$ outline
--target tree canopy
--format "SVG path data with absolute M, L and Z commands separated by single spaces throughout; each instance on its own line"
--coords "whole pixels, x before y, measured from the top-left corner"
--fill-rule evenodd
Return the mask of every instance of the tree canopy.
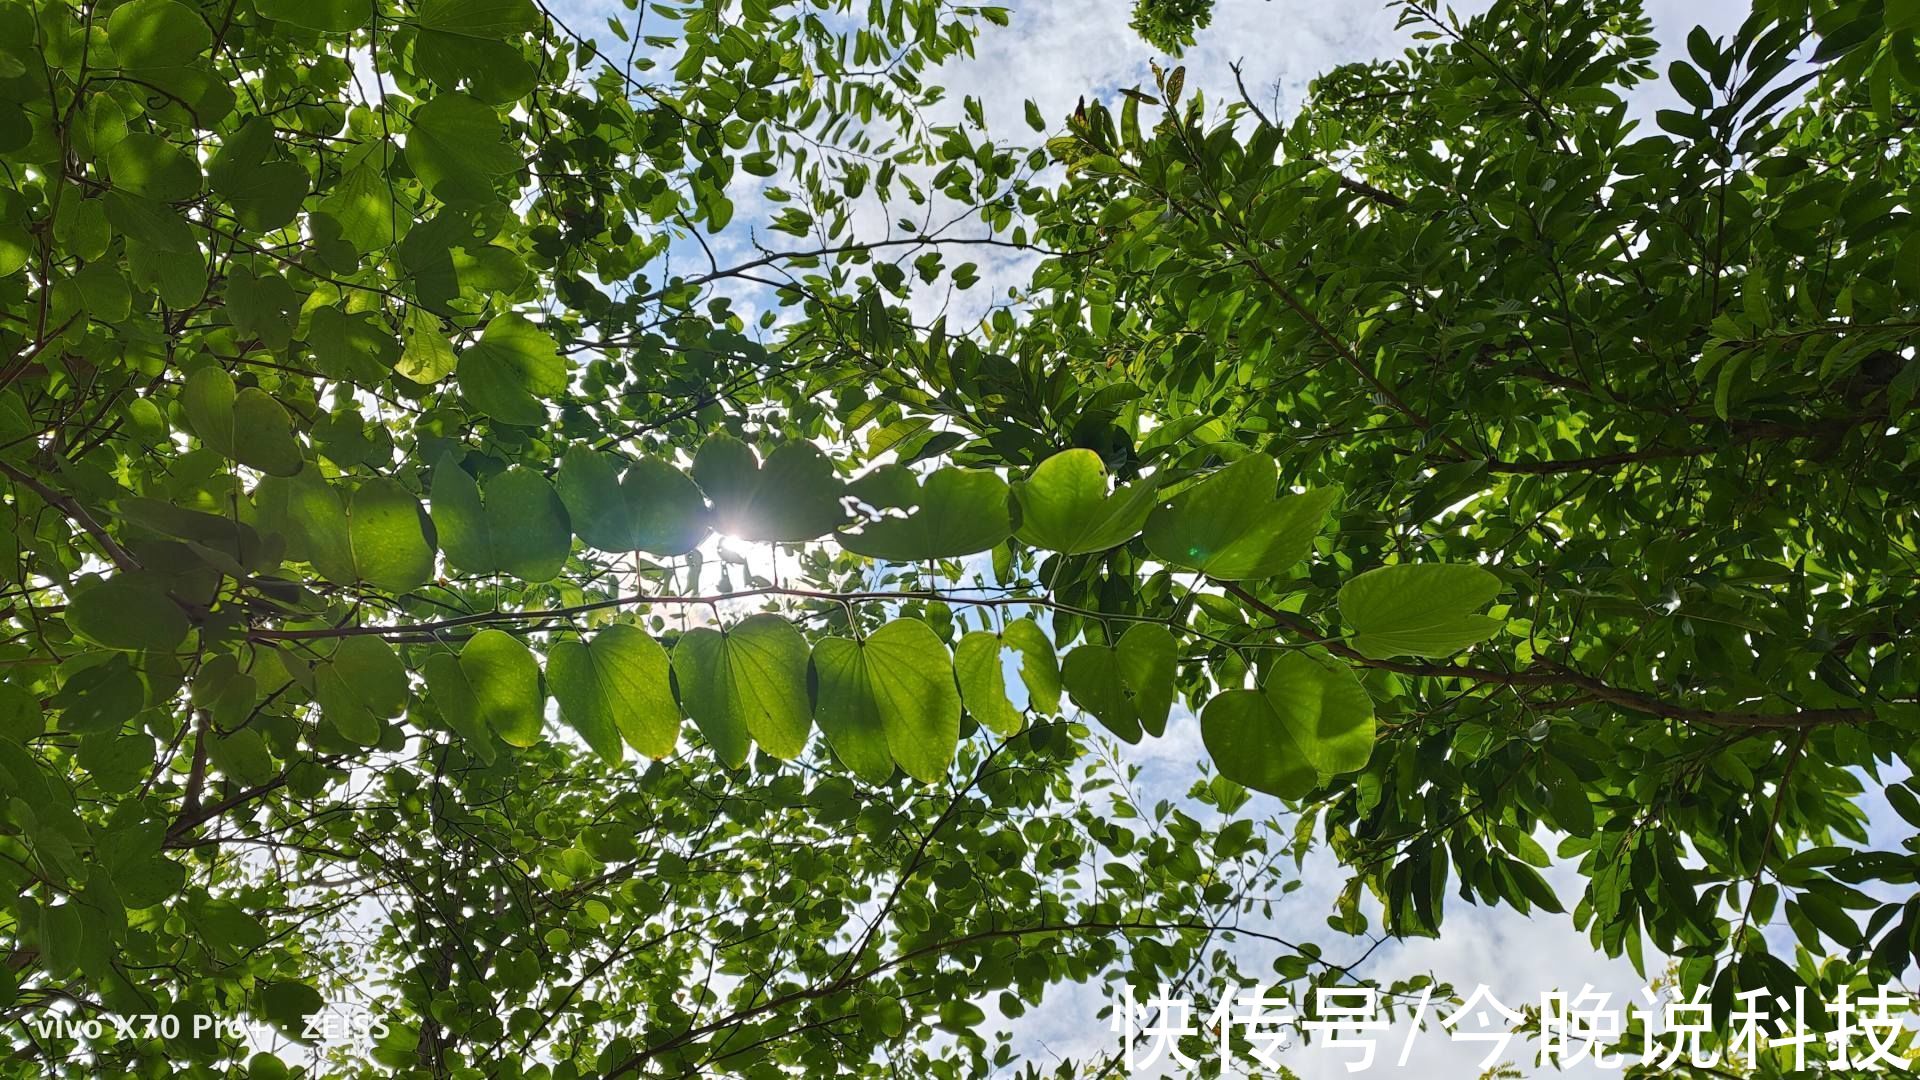
M 1906 972 L 1920 946 L 1919 853 L 1870 843 L 1870 804 L 1915 824 L 1917 456 L 1906 430 L 1919 384 L 1920 226 L 1905 203 L 1919 176 L 1920 6 L 1879 0 L 1763 0 L 1729 39 L 1696 30 L 1664 71 L 1636 0 L 1499 0 L 1470 20 L 1401 0 L 1406 54 L 1325 73 L 1295 115 L 1188 91 L 1183 67 L 1018 133 L 990 133 L 977 100 L 951 111 L 936 80 L 1011 14 L 936 0 L 643 4 L 589 29 L 534 0 L 0 0 L 0 882 L 0 1007 L 19 1074 L 285 1076 L 305 1058 L 232 1033 L 45 1035 L 34 1016 L 164 1014 L 272 1024 L 295 1044 L 326 1001 L 353 996 L 383 1022 L 305 1068 L 319 1076 L 1102 1075 L 1114 1060 L 1025 1062 L 982 1005 L 1017 1018 L 1063 984 L 1276 980 L 1304 988 L 1375 980 L 1356 960 L 1379 938 L 1442 934 L 1449 901 L 1571 916 L 1598 948 L 1712 993 L 1877 986 Z M 1337 955 L 1277 923 L 1312 847 L 1338 857 Z M 1133 747 L 1194 724 L 1206 753 L 1181 804 L 1135 797 Z M 1164 52 L 1194 41 L 1212 5 L 1142 2 L 1134 26 Z M 987 254 L 1025 257 L 1032 275 L 1002 295 L 978 298 Z M 1658 81 L 1676 102 L 1642 123 L 1625 94 Z M 1557 857 L 1578 867 L 1581 893 L 1558 895 L 1541 873 Z

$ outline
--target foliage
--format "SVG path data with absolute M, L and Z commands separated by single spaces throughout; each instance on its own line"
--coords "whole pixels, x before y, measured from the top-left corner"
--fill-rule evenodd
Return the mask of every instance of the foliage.
M 1088 107 L 1050 147 L 1074 178 L 1041 213 L 1043 242 L 1092 254 L 1051 259 L 1036 276 L 1045 306 L 995 339 L 1010 354 L 1059 357 L 1092 396 L 1124 386 L 1135 410 L 1163 421 L 1146 440 L 1193 456 L 1264 452 L 1295 487 L 1342 490 L 1330 559 L 1222 590 L 1236 603 L 1200 604 L 1190 625 L 1218 639 L 1325 641 L 1364 675 L 1381 733 L 1367 769 L 1320 800 L 1328 838 L 1354 873 L 1343 906 L 1348 927 L 1367 926 L 1366 893 L 1395 934 L 1438 933 L 1448 897 L 1560 911 L 1532 837 L 1545 828 L 1587 880 L 1572 914 L 1605 952 L 1641 960 L 1649 945 L 1679 960 L 1682 985 L 1709 987 L 1723 1017 L 1741 990 L 1879 982 L 1906 969 L 1920 944 L 1914 850 L 1869 851 L 1863 783 L 1911 812 L 1914 585 L 1916 458 L 1904 431 L 1920 381 L 1911 341 L 1913 221 L 1900 202 L 1914 175 L 1901 131 L 1920 83 L 1911 23 L 1880 4 L 1761 5 L 1731 41 L 1694 31 L 1666 79 L 1681 103 L 1641 130 L 1620 92 L 1656 77 L 1648 25 L 1634 3 L 1506 4 L 1465 23 L 1404 2 L 1402 25 L 1425 43 L 1402 58 L 1328 73 L 1298 116 L 1283 125 L 1246 96 L 1222 118 L 1182 95 L 1178 70 L 1111 109 Z M 1214 755 L 1239 744 L 1259 699 L 1237 690 L 1204 713 Z M 1291 796 L 1308 783 L 1247 765 L 1228 774 Z M 1779 922 L 1799 948 L 1772 949 L 1758 929 Z
M 326 995 L 357 992 L 391 1021 L 355 1070 L 444 1075 L 978 1075 L 1017 1061 L 978 1003 L 1017 1017 L 1057 982 L 1239 980 L 1244 945 L 1302 986 L 1367 977 L 1262 928 L 1316 838 L 1351 870 L 1335 930 L 1438 933 L 1446 895 L 1558 912 L 1536 833 L 1554 832 L 1588 883 L 1573 915 L 1610 954 L 1663 950 L 1714 993 L 1875 978 L 1903 969 L 1920 935 L 1913 852 L 1866 852 L 1860 784 L 1911 753 L 1915 460 L 1901 427 L 1915 395 L 1905 126 L 1919 82 L 1911 29 L 1891 5 L 1762 6 L 1734 41 L 1694 36 L 1657 136 L 1635 132 L 1616 91 L 1654 77 L 1635 5 L 1503 2 L 1465 25 L 1402 4 L 1425 45 L 1398 60 L 1331 72 L 1292 123 L 1183 98 L 1183 72 L 1080 112 L 1040 151 L 991 142 L 974 101 L 941 126 L 928 73 L 1008 14 L 936 1 L 643 5 L 598 46 L 532 0 L 7 2 L 0 6 L 0 471 L 7 485 L 0 875 L 19 895 L 0 915 L 0 1011 L 249 1016 L 293 1033 Z M 1217 768 L 1195 778 L 1188 807 L 1137 805 L 1086 718 L 1131 743 L 1195 716 Z M 280 1062 L 227 1037 L 165 1042 L 108 1035 L 83 1069 L 279 1076 Z M 1042 258 L 1029 290 L 970 325 L 917 302 L 980 280 L 954 253 L 1006 247 Z M 40 1073 L 76 1048 L 23 1033 L 18 1060 Z M 1802 943 L 1786 958 L 1757 931 L 1779 918 Z M 1288 800 L 1288 828 L 1246 786 Z
M 1160 50 L 1178 56 L 1195 43 L 1195 36 L 1210 24 L 1214 5 L 1213 0 L 1136 0 L 1130 25 L 1140 36 Z

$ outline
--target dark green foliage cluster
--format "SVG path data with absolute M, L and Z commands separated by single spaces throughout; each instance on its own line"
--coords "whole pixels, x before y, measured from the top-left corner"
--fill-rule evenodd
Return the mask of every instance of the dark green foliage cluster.
M 1636 4 L 1502 0 L 1471 22 L 1398 3 L 1418 46 L 1399 59 L 1329 72 L 1296 118 L 1200 103 L 1178 69 L 1069 119 L 1042 148 L 994 142 L 973 99 L 950 126 L 924 120 L 944 94 L 925 79 L 1011 15 L 937 0 L 643 4 L 590 38 L 535 0 L 0 0 L 0 931 L 0 1014 L 17 1074 L 284 1076 L 309 1048 L 264 1051 L 231 1035 L 44 1035 L 32 1018 L 158 1014 L 263 1023 L 295 1040 L 326 998 L 345 997 L 382 1026 L 304 1067 L 321 1076 L 1038 1075 L 997 1028 L 1066 983 L 1328 985 L 1370 978 L 1274 928 L 1308 850 L 1329 849 L 1346 874 L 1331 930 L 1349 936 L 1436 935 L 1459 901 L 1570 914 L 1607 954 L 1667 958 L 1726 1008 L 1740 990 L 1863 987 L 1904 971 L 1920 938 L 1914 844 L 1871 850 L 1864 795 L 1917 825 L 1914 654 L 1920 295 L 1908 130 L 1920 98 L 1912 5 L 1763 3 L 1729 40 L 1697 32 L 1665 73 Z M 1186 725 L 1207 750 L 1181 805 L 1137 798 L 1127 749 Z M 1029 287 L 974 321 L 918 301 L 973 288 L 986 252 L 1038 256 Z M 1209 5 L 1142 4 L 1137 26 L 1168 52 L 1190 42 Z M 1622 94 L 1661 76 L 1685 103 L 1636 128 Z M 1546 838 L 1583 876 L 1577 897 L 1548 887 Z
M 1158 49 L 1175 56 L 1181 55 L 1185 49 L 1195 44 L 1196 35 L 1210 24 L 1215 0 L 1136 0 L 1130 26 L 1144 39 Z

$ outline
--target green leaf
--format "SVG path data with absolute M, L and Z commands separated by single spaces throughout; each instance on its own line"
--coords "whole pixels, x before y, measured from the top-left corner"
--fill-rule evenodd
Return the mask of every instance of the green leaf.
M 228 731 L 211 740 L 208 745 L 209 759 L 222 773 L 248 785 L 264 784 L 272 780 L 276 773 L 272 756 L 262 735 L 253 728 L 244 727 Z M 251 682 L 244 675 L 235 685 Z M 237 697 L 241 691 L 235 690 L 231 694 Z M 227 722 L 221 721 L 222 726 L 227 726 Z M 251 696 L 251 688 L 246 692 Z
M 307 339 L 322 372 L 342 378 L 372 381 L 381 380 L 400 357 L 401 345 L 391 331 L 371 313 L 349 314 L 330 306 L 312 310 Z M 450 371 L 452 360 L 450 348 L 447 361 Z
M 407 704 L 409 691 L 406 667 L 388 643 L 378 636 L 358 635 L 345 639 L 330 659 L 314 668 L 315 696 L 325 718 L 345 739 L 369 747 L 381 742 L 382 721 L 401 715 Z
M 815 644 L 811 657 L 816 684 L 814 717 L 839 761 L 856 775 L 871 784 L 884 784 L 894 775 L 895 763 L 889 747 L 882 710 L 872 684 L 862 644 L 848 638 L 824 637 Z
M 231 455 L 235 461 L 273 475 L 290 476 L 300 471 L 304 463 L 299 444 L 292 434 L 290 414 L 278 401 L 257 386 L 240 389 L 234 400 L 232 415 L 233 445 Z
M 954 663 L 957 680 L 967 712 L 988 729 L 1002 735 L 1014 735 L 1023 726 L 1023 717 L 1008 698 L 1002 654 L 1004 645 L 1001 635 L 986 631 L 975 631 L 964 635 L 954 648 Z
M 193 230 L 182 217 L 168 206 L 118 191 L 109 191 L 102 200 L 108 220 L 113 230 L 126 235 L 156 253 L 198 255 Z
M 1058 712 L 1061 692 L 1061 674 L 1052 644 L 1036 623 L 1025 618 L 1009 622 L 999 633 L 976 631 L 965 635 L 954 649 L 954 663 L 962 697 L 968 711 L 987 728 L 1005 736 L 1017 733 L 1024 723 L 1020 712 L 1014 708 L 1007 693 L 1005 658 L 1009 649 L 1019 657 L 1022 680 L 1026 686 L 1030 708 L 1044 714 Z
M 1593 804 L 1578 777 L 1563 761 L 1552 757 L 1543 757 L 1537 766 L 1536 774 L 1546 790 L 1548 805 L 1553 817 L 1551 825 L 1571 835 L 1584 837 L 1593 835 L 1596 823 Z
M 461 666 L 458 654 L 450 651 L 431 653 L 421 665 L 427 688 L 427 697 L 434 709 L 450 728 L 459 733 L 482 760 L 490 763 L 497 757 L 493 735 L 481 716 L 473 688 Z
M 22 228 L 11 223 L 0 223 L 0 279 L 9 276 L 19 271 L 27 265 L 35 251 L 36 245 L 32 235 Z
M 142 197 L 162 202 L 175 202 L 192 198 L 200 192 L 202 179 L 199 164 L 167 140 L 145 132 L 130 132 L 107 152 L 107 164 L 114 186 Z
M 284 278 L 272 271 L 257 274 L 237 267 L 229 273 L 225 288 L 226 310 L 235 329 L 244 335 L 259 342 L 270 351 L 286 350 L 290 342 L 300 296 Z
M 268 477 L 254 492 L 267 530 L 285 537 L 289 559 L 308 561 L 326 579 L 343 585 L 364 582 L 396 592 L 407 592 L 432 579 L 435 547 L 432 523 L 418 501 L 393 478 L 373 477 L 346 499 L 311 466 L 290 478 Z
M 132 0 L 114 9 L 107 22 L 107 35 L 118 63 L 127 68 L 166 67 L 189 63 L 212 45 L 212 32 L 194 9 L 175 0 Z
M 741 540 L 771 542 L 799 542 L 820 538 L 847 521 L 839 499 L 846 491 L 830 460 L 810 442 L 788 443 L 773 450 L 763 465 L 749 446 L 724 433 L 709 437 L 698 450 L 693 465 L 693 478 L 712 503 L 715 529 Z
M 1713 138 L 1712 128 L 1707 121 L 1690 113 L 1677 110 L 1662 109 L 1656 111 L 1655 117 L 1657 126 L 1666 131 L 1691 141 L 1710 142 Z
M 180 402 L 193 431 L 207 447 L 237 462 L 277 476 L 291 476 L 301 471 L 303 463 L 300 448 L 291 431 L 291 416 L 274 398 L 254 386 L 236 392 L 232 377 L 218 365 L 209 363 L 194 368 L 182 385 Z
M 954 558 L 985 551 L 1004 541 L 1012 533 L 1007 485 L 995 472 L 948 467 L 931 473 L 922 486 L 907 467 L 887 464 L 848 486 L 850 493 L 880 510 L 912 510 L 903 516 L 885 516 L 861 524 L 856 532 L 841 530 L 836 537 L 842 548 L 871 558 L 893 562 Z
M 236 399 L 235 385 L 230 375 L 216 364 L 207 363 L 194 368 L 183 382 L 180 397 L 180 404 L 193 431 L 203 444 L 231 459 L 234 449 L 234 407 Z
M 1008 622 L 1001 632 L 1005 643 L 1020 653 L 1022 679 L 1028 691 L 1031 707 L 1044 714 L 1059 712 L 1062 680 L 1053 644 L 1037 623 L 1028 617 Z
M 663 459 L 642 454 L 620 475 L 616 458 L 576 443 L 566 451 L 554 483 L 578 534 L 588 546 L 609 552 L 647 551 L 660 556 L 678 556 L 694 550 L 709 535 L 707 506 L 695 482 Z
M 119 66 L 130 76 L 161 95 L 170 109 L 176 104 L 200 128 L 212 128 L 232 110 L 235 100 L 232 88 L 202 58 L 214 38 L 208 24 L 193 7 L 170 0 L 136 0 L 115 8 L 107 23 L 107 37 Z M 126 134 L 125 110 L 113 107 L 101 108 L 88 105 L 88 128 L 102 150 Z M 108 124 L 102 118 L 111 111 L 118 123 Z
M 672 653 L 673 670 L 685 712 L 693 720 L 722 762 L 735 769 L 745 763 L 751 739 L 776 758 L 793 759 L 803 750 L 811 729 L 806 680 L 808 652 L 804 638 L 790 622 L 775 614 L 757 614 L 727 629 L 696 628 L 683 635 Z
M 278 159 L 272 121 L 258 115 L 244 123 L 239 131 L 226 139 L 208 164 L 207 176 L 212 189 L 230 203 L 243 227 L 256 231 L 270 231 L 285 226 L 294 220 L 309 189 L 308 172 L 297 162 Z
M 332 190 L 319 201 L 318 209 L 338 224 L 341 237 L 361 253 L 381 251 L 401 241 L 412 222 L 413 212 L 395 201 L 387 173 L 369 156 L 344 174 Z M 412 322 L 416 311 L 409 309 L 408 318 Z M 432 317 L 426 312 L 418 312 L 423 317 Z
M 102 662 L 97 654 L 86 659 L 87 665 L 70 672 L 51 704 L 62 713 L 59 726 L 63 730 L 80 733 L 118 732 L 146 703 L 146 693 L 140 678 L 124 655 L 112 655 Z
M 434 472 L 432 520 L 449 564 L 470 572 L 485 574 L 501 572 L 528 582 L 546 582 L 557 577 L 571 549 L 572 532 L 567 512 L 552 484 L 537 472 L 517 465 L 489 478 L 483 491 L 450 455 L 443 457 Z
M 930 784 L 943 780 L 956 752 L 962 703 L 946 646 L 924 621 L 907 617 L 886 624 L 863 639 L 823 638 L 813 650 L 813 664 L 819 686 L 814 715 L 837 755 L 854 773 L 873 783 L 885 783 L 896 763 L 911 777 Z
M 373 10 L 358 0 L 254 0 L 260 14 L 270 19 L 327 33 L 342 33 L 369 24 L 373 17 Z
M 422 0 L 417 11 L 417 22 L 423 28 L 459 35 L 480 38 L 502 39 L 537 30 L 541 25 L 541 17 L 531 0 Z
M 156 533 L 185 541 L 193 551 L 231 576 L 244 577 L 249 571 L 267 568 L 278 562 L 278 555 L 254 527 L 235 519 L 186 509 L 162 500 L 134 497 L 118 499 L 114 507 L 124 520 Z
M 1085 644 L 1069 652 L 1062 667 L 1062 682 L 1077 706 L 1091 713 L 1123 741 L 1136 744 L 1144 732 L 1158 737 L 1163 734 L 1172 704 L 1176 646 L 1166 626 L 1138 622 L 1129 628 L 1114 645 Z
M 464 93 L 443 93 L 415 109 L 406 148 L 408 164 L 433 193 L 444 201 L 492 201 L 494 181 L 522 166 L 520 154 L 508 144 L 497 111 Z
M 640 628 L 627 624 L 615 624 L 597 632 L 589 642 L 557 642 L 549 652 L 547 673 L 550 690 L 559 703 L 562 718 L 578 730 L 589 745 L 611 762 L 622 758 L 621 739 L 642 754 L 660 760 L 672 755 L 680 731 L 680 709 L 672 694 L 669 659 L 666 651 Z
M 567 370 L 551 338 L 531 322 L 516 313 L 507 313 L 489 322 L 480 340 L 459 355 L 455 372 L 462 394 L 475 409 L 502 422 L 524 426 L 541 426 L 549 419 L 540 398 L 557 396 L 567 388 Z
M 1275 577 L 1305 558 L 1339 492 L 1325 488 L 1276 498 L 1277 472 L 1271 458 L 1259 453 L 1239 459 L 1153 511 L 1145 523 L 1144 540 L 1149 550 L 1166 563 L 1194 569 L 1220 581 Z
M 305 469 L 291 478 L 266 477 L 254 490 L 254 499 L 261 512 L 263 531 L 284 538 L 288 559 L 308 562 L 326 580 L 347 585 L 357 580 L 344 502 L 335 488 L 321 477 L 317 466 Z
M 456 370 L 458 362 L 451 343 L 441 329 L 439 319 L 421 307 L 409 308 L 402 330 L 403 347 L 395 370 L 404 377 L 423 386 L 434 385 Z M 490 365 L 482 365 L 483 370 L 490 370 Z
M 290 1036 L 303 1037 L 307 1027 L 307 1018 L 326 1007 L 326 1002 L 319 991 L 306 983 L 290 980 L 273 980 L 261 984 L 257 992 L 259 1014 L 280 1027 Z
M 1117 658 L 1112 647 L 1096 644 L 1084 644 L 1068 652 L 1062 665 L 1063 687 L 1076 706 L 1090 713 L 1119 738 L 1128 743 L 1138 743 L 1142 736 L 1142 730 L 1125 692 L 1120 676 Z
M 22 745 L 42 734 L 46 728 L 46 717 L 38 697 L 12 684 L 0 682 L 0 740 L 9 740 Z
M 407 592 L 433 578 L 435 545 L 429 517 L 416 498 L 394 479 L 377 476 L 361 484 L 349 501 L 346 515 L 354 578 L 392 592 Z
M 1706 81 L 1698 71 L 1684 61 L 1677 60 L 1669 65 L 1669 80 L 1674 88 L 1687 103 L 1697 109 L 1705 110 L 1712 106 L 1712 92 Z
M 145 650 L 170 652 L 185 639 L 192 626 L 184 611 L 159 587 L 146 581 L 122 575 L 110 578 L 74 593 L 63 616 L 72 631 L 106 648 L 133 651 Z
M 539 743 L 544 716 L 539 664 L 527 646 L 505 631 L 489 628 L 476 633 L 461 650 L 458 663 L 471 689 L 478 717 L 507 744 L 527 748 Z
M 1155 486 L 1148 480 L 1109 493 L 1108 476 L 1099 455 L 1087 449 L 1073 449 L 1056 454 L 1040 464 L 1027 480 L 1013 484 L 1013 492 L 1022 513 L 1016 536 L 1030 545 L 1067 554 L 1082 554 L 1106 550 L 1125 542 L 1139 532 L 1154 504 Z
M 1372 701 L 1349 667 L 1302 652 L 1288 652 L 1274 663 L 1261 690 L 1227 690 L 1210 700 L 1201 713 L 1202 739 L 1220 774 L 1249 788 L 1290 799 L 1301 798 L 1337 775 L 1364 768 L 1371 755 L 1376 733 Z
M 557 577 L 571 548 L 572 532 L 568 515 L 550 481 L 533 469 L 516 465 L 488 478 L 481 492 L 484 504 L 485 531 L 482 537 L 493 569 L 528 582 L 545 582 Z
M 1114 649 L 1121 682 L 1129 697 L 1131 706 L 1141 727 L 1154 738 L 1163 735 L 1173 702 L 1177 647 L 1169 628 L 1158 624 L 1136 623 L 1122 634 Z
M 1501 620 L 1471 613 L 1490 602 L 1502 590 L 1499 578 L 1481 567 L 1468 564 L 1400 564 L 1371 570 L 1347 582 L 1339 591 L 1340 612 L 1352 631 L 1351 645 L 1365 655 L 1377 659 L 1397 656 L 1444 657 L 1494 634 L 1503 626 Z

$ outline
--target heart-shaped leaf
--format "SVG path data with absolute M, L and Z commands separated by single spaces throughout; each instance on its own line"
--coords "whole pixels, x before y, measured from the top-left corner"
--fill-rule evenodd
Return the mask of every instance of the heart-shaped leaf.
M 516 466 L 490 477 L 483 488 L 448 455 L 435 467 L 431 517 L 449 564 L 461 570 L 483 574 L 502 572 L 530 583 L 548 581 L 557 576 L 570 551 L 572 535 L 568 514 L 552 484 L 536 471 Z
M 1363 769 L 1371 755 L 1376 731 L 1372 700 L 1348 666 L 1301 652 L 1288 652 L 1272 665 L 1261 690 L 1227 690 L 1210 700 L 1200 714 L 1203 741 L 1221 775 L 1250 788 L 1285 798 L 1300 798 L 1338 774 Z
M 818 539 L 848 520 L 840 502 L 846 490 L 829 459 L 809 442 L 788 443 L 774 449 L 762 464 L 750 447 L 729 435 L 719 434 L 704 441 L 693 462 L 693 478 L 713 504 L 715 529 L 731 536 L 747 541 L 796 542 Z
M 1063 684 L 1077 705 L 1091 713 L 1125 742 L 1138 742 L 1143 732 L 1158 737 L 1163 734 L 1173 701 L 1176 645 L 1169 630 L 1158 624 L 1135 623 L 1112 645 L 1085 644 L 1070 651 L 1062 667 Z
M 1360 652 L 1375 659 L 1397 656 L 1444 657 L 1498 632 L 1502 620 L 1473 613 L 1493 600 L 1501 590 L 1500 578 L 1477 565 L 1437 564 L 1401 564 L 1378 568 L 1353 578 L 1340 589 L 1338 598 L 1341 614 L 1352 630 L 1351 643 Z
M 662 459 L 649 455 L 638 456 L 622 475 L 616 458 L 576 444 L 565 453 L 554 483 L 578 534 L 587 545 L 608 552 L 646 551 L 659 556 L 679 556 L 695 549 L 709 534 L 708 511 L 700 489 L 691 478 Z
M 842 530 L 836 537 L 843 548 L 868 557 L 893 562 L 954 558 L 989 550 L 1012 534 L 1006 482 L 992 471 L 952 468 L 935 471 L 921 485 L 907 467 L 889 464 L 848 485 L 849 491 L 862 501 L 883 511 L 910 511 L 878 517 L 859 526 L 857 531 Z
M 544 700 L 538 663 L 527 646 L 507 632 L 488 628 L 475 634 L 460 651 L 459 666 L 469 685 L 478 717 L 506 743 L 524 748 L 535 745 L 540 739 L 544 716 Z
M 1166 563 L 1198 570 L 1216 580 L 1242 580 L 1278 576 L 1305 557 L 1339 493 L 1334 489 L 1318 489 L 1276 498 L 1277 471 L 1270 457 L 1254 453 L 1234 462 L 1154 510 L 1145 524 L 1144 539 L 1149 550 Z
M 589 640 L 556 643 L 549 651 L 547 673 L 549 686 L 560 707 L 561 717 L 581 733 L 590 746 L 610 761 L 620 761 L 622 738 L 642 754 L 658 759 L 671 755 L 679 735 L 680 709 L 672 694 L 670 664 L 666 651 L 642 630 L 629 624 L 615 624 L 599 631 Z
M 443 93 L 415 109 L 406 147 L 407 160 L 421 180 L 443 201 L 491 201 L 494 180 L 522 166 L 521 156 L 505 142 L 505 132 L 495 109 L 463 93 Z
M 1147 480 L 1109 492 L 1108 474 L 1099 456 L 1089 449 L 1073 449 L 1056 454 L 1040 464 L 1027 480 L 1012 485 L 1022 515 L 1016 536 L 1030 545 L 1070 555 L 1104 551 L 1136 536 L 1154 506 L 1155 486 Z
M 508 313 L 490 320 L 480 340 L 459 355 L 454 372 L 462 394 L 476 410 L 502 422 L 524 426 L 542 425 L 549 419 L 546 408 L 539 399 L 556 396 L 566 390 L 567 370 L 551 337 L 519 314 Z
M 822 639 L 813 650 L 813 665 L 818 684 L 815 716 L 838 757 L 861 777 L 873 783 L 885 782 L 896 763 L 911 777 L 930 784 L 942 780 L 953 759 L 958 741 L 961 702 L 947 649 L 927 623 L 907 617 L 886 624 L 862 640 L 831 637 Z
M 150 582 L 135 574 L 112 577 L 75 592 L 63 615 L 72 631 L 106 648 L 133 651 L 171 651 L 185 639 L 192 626 L 186 614 L 156 582 Z
M 1020 658 L 1020 672 L 1032 708 L 1044 714 L 1058 711 L 1061 688 L 1061 675 L 1053 646 L 1036 623 L 1024 618 L 1009 622 L 999 634 L 979 630 L 965 635 L 954 649 L 954 663 L 962 697 L 968 712 L 988 728 L 1003 736 L 1019 732 L 1024 720 L 1007 695 L 1005 655 L 1009 649 Z
M 346 638 L 330 659 L 314 667 L 314 692 L 325 719 L 347 740 L 367 747 L 381 742 L 384 720 L 399 716 L 406 706 L 409 694 L 406 667 L 386 640 L 371 635 Z
M 368 479 L 346 499 L 311 466 L 290 479 L 268 478 L 254 492 L 267 531 L 280 534 L 286 541 L 288 558 L 309 562 L 325 579 L 341 584 L 367 583 L 398 592 L 410 591 L 432 578 L 436 543 L 430 518 L 411 493 L 390 477 Z
M 785 618 L 770 613 L 751 616 L 728 629 L 696 628 L 683 635 L 672 653 L 672 667 L 683 707 L 723 763 L 736 768 L 744 764 L 752 742 L 776 758 L 792 759 L 803 750 L 812 727 L 806 683 L 808 648 L 800 632 Z

